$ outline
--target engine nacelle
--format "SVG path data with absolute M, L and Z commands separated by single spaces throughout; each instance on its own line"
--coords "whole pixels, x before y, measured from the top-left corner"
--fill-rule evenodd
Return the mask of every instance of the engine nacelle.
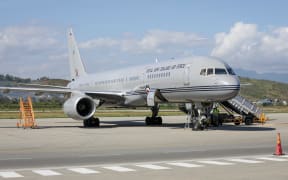
M 69 117 L 76 120 L 81 120 L 88 119 L 93 116 L 96 111 L 96 105 L 94 101 L 91 97 L 87 96 L 73 96 L 67 100 L 63 105 L 64 113 Z

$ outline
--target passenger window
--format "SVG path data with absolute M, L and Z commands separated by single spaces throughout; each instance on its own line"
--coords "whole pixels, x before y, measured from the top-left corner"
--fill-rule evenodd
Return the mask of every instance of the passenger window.
M 215 68 L 215 73 L 216 75 L 220 75 L 223 74 L 221 75 L 227 74 L 226 70 L 221 68 Z
M 201 75 L 205 76 L 206 74 L 206 69 L 201 69 L 200 74 Z
M 213 68 L 209 68 L 208 70 L 207 68 L 207 75 L 212 75 L 213 73 Z

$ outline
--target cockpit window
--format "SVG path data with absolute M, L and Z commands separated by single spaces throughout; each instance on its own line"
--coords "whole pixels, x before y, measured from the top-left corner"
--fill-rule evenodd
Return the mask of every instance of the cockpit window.
M 201 69 L 200 74 L 201 75 L 205 76 L 206 74 L 206 69 Z
M 232 68 L 230 67 L 228 67 L 227 70 L 230 75 L 236 75 Z
M 231 67 L 227 64 L 225 64 L 225 66 L 229 75 L 236 75 L 236 74 Z
M 221 75 L 227 74 L 226 70 L 221 68 L 215 68 L 215 74 L 218 75 L 223 74 Z
M 207 71 L 207 75 L 213 75 L 214 71 L 213 73 L 213 68 L 208 68 Z

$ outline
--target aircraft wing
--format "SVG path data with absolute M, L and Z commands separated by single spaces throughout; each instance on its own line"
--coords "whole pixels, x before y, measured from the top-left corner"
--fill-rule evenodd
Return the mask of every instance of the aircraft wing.
M 100 92 L 94 91 L 91 91 L 87 92 L 83 92 L 87 95 L 93 98 L 93 99 L 97 99 L 102 100 L 105 102 L 112 103 L 117 103 L 124 102 L 125 100 L 124 94 L 120 92 L 105 92 L 107 91 Z
M 10 91 L 27 92 L 46 93 L 66 94 L 75 93 L 82 93 L 95 99 L 103 100 L 105 102 L 109 102 L 118 103 L 125 100 L 124 95 L 123 93 L 119 92 L 99 91 L 82 91 L 70 89 L 69 87 L 54 87 L 54 89 L 51 85 L 51 87 L 47 88 L 49 87 L 0 87 L 0 92 L 2 89 L 3 93 L 9 93 Z

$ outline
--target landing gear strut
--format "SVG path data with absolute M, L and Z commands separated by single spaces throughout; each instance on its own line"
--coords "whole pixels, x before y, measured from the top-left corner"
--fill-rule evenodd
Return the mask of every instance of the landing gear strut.
M 146 117 L 145 121 L 147 126 L 152 125 L 162 125 L 162 117 L 157 116 L 159 111 L 159 105 L 157 104 L 154 105 L 156 106 L 151 107 L 152 115 L 151 117 Z
M 100 126 L 100 122 L 99 118 L 96 118 L 92 116 L 91 118 L 87 119 L 86 118 L 83 122 L 83 126 L 86 127 L 99 127 Z

